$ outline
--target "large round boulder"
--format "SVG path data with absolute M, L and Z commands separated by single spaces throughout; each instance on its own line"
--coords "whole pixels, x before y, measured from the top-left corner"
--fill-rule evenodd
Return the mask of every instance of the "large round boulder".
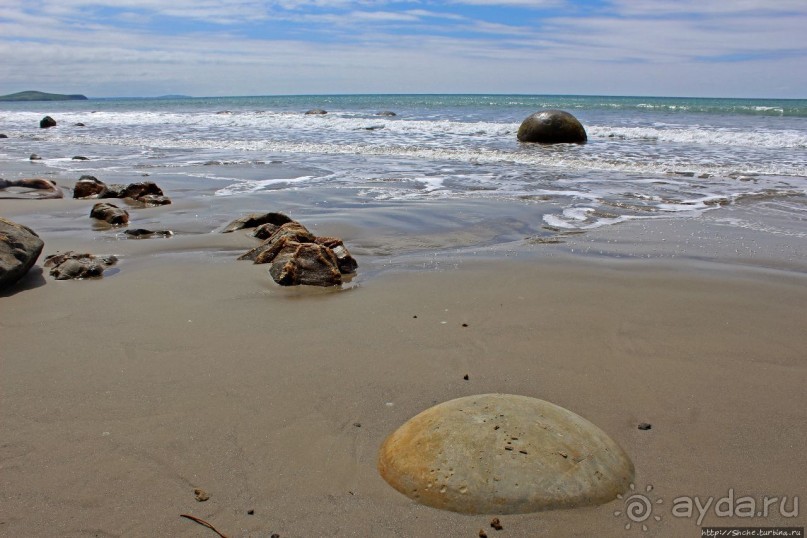
M 44 116 L 40 121 L 40 128 L 47 128 L 54 127 L 58 124 L 57 123 L 53 118 L 49 116 Z
M 545 110 L 533 114 L 524 119 L 519 128 L 517 135 L 518 140 L 522 142 L 530 142 L 546 144 L 563 143 L 585 143 L 587 139 L 586 131 L 580 122 L 570 113 L 559 110 Z
M 44 243 L 33 230 L 27 227 L 0 217 L 0 290 L 13 284 L 25 275 L 35 263 L 42 251 Z
M 378 469 L 383 478 L 398 491 L 418 502 L 437 508 L 469 514 L 502 514 L 525 513 L 558 508 L 570 508 L 609 502 L 628 489 L 634 477 L 634 466 L 623 450 L 604 432 L 588 421 L 572 412 L 546 401 L 517 395 L 487 394 L 460 398 L 440 404 L 424 411 L 408 421 L 385 440 L 379 452 Z

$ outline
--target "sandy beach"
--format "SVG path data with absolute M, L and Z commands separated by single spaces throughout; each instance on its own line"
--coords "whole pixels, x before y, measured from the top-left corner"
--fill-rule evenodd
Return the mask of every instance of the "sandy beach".
M 720 518 L 711 509 L 701 521 L 671 514 L 673 498 L 690 497 L 788 497 L 788 511 L 807 483 L 805 418 L 807 268 L 793 244 L 751 256 L 737 245 L 754 243 L 709 221 L 628 223 L 608 235 L 593 233 L 544 244 L 522 238 L 487 248 L 462 247 L 487 232 L 444 228 L 443 235 L 423 233 L 420 243 L 439 242 L 440 250 L 414 249 L 418 236 L 405 234 L 407 218 L 427 220 L 466 206 L 416 206 L 407 217 L 393 210 L 356 212 L 351 220 L 336 212 L 303 221 L 321 234 L 340 235 L 359 261 L 359 274 L 340 291 L 278 287 L 263 267 L 234 259 L 256 241 L 244 233 L 210 233 L 241 212 L 208 207 L 199 219 L 199 202 L 177 193 L 173 206 L 139 210 L 138 222 L 172 221 L 181 232 L 169 239 L 126 240 L 114 230 L 94 228 L 87 217 L 92 200 L 0 200 L 0 214 L 37 230 L 46 244 L 42 258 L 26 278 L 0 296 L 1 354 L 0 535 L 10 537 L 215 536 L 214 532 L 179 516 L 186 513 L 206 520 L 229 537 L 392 536 L 493 536 L 700 536 L 700 526 L 804 526 L 805 516 L 783 517 L 774 507 L 767 518 Z M 460 515 L 419 505 L 389 487 L 376 472 L 377 451 L 386 436 L 411 417 L 434 404 L 464 395 L 508 392 L 545 399 L 580 414 L 604 430 L 629 454 L 636 467 L 636 490 L 661 500 L 643 532 L 636 523 L 627 531 L 623 500 L 596 507 L 501 517 L 502 531 L 491 530 L 489 515 Z M 120 256 L 119 264 L 98 280 L 56 282 L 41 267 L 44 256 L 67 248 Z M 291 201 L 268 207 L 264 210 L 295 210 Z M 194 499 L 196 487 L 210 494 L 206 503 Z M 663 241 L 666 255 L 652 254 Z M 511 223 L 514 238 L 524 229 Z

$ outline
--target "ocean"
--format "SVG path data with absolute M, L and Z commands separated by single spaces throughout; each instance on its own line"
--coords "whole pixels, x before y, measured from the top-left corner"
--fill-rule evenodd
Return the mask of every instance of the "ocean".
M 435 203 L 447 208 L 466 208 L 490 201 L 511 208 L 521 224 L 485 233 L 482 243 L 522 237 L 584 232 L 649 219 L 697 219 L 707 215 L 727 226 L 752 229 L 796 241 L 807 237 L 807 100 L 497 95 L 342 95 L 144 99 L 91 99 L 87 101 L 0 104 L 0 132 L 9 136 L 0 146 L 0 177 L 27 162 L 32 152 L 42 156 L 37 169 L 71 181 L 86 173 L 108 182 L 136 181 L 147 175 L 167 182 L 175 189 L 210 199 L 232 199 L 238 207 L 251 208 L 297 203 L 304 213 L 331 212 L 349 215 L 366 208 L 383 208 L 406 213 L 428 203 L 434 216 Z M 518 143 L 515 133 L 524 117 L 543 109 L 563 109 L 575 115 L 587 129 L 588 144 L 548 146 Z M 38 129 L 38 122 L 46 113 L 57 119 L 57 128 Z M 474 214 L 445 216 L 456 229 Z M 497 226 L 489 215 L 473 222 L 480 228 Z M 323 115 L 304 115 L 314 107 L 328 111 Z M 726 210 L 742 207 L 742 218 Z M 89 161 L 73 161 L 75 154 L 89 157 Z

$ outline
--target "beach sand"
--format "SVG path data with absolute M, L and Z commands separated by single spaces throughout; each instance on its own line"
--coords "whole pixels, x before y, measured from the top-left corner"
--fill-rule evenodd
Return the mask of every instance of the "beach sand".
M 742 251 L 718 256 L 728 230 L 707 222 L 623 224 L 617 235 L 586 234 L 555 245 L 513 241 L 500 248 L 472 250 L 473 241 L 457 229 L 452 234 L 462 249 L 429 254 L 426 233 L 418 251 L 409 236 L 363 226 L 360 212 L 353 222 L 334 214 L 315 222 L 316 234 L 341 235 L 360 263 L 358 276 L 341 291 L 278 287 L 263 267 L 234 259 L 256 241 L 242 233 L 208 233 L 230 217 L 177 195 L 173 206 L 147 210 L 151 224 L 180 213 L 193 222 L 171 239 L 122 240 L 113 231 L 94 228 L 87 217 L 92 200 L 0 201 L 0 214 L 39 230 L 47 245 L 35 269 L 15 287 L 0 294 L 0 537 L 216 536 L 179 514 L 200 516 L 229 537 L 394 536 L 476 537 L 481 528 L 490 536 L 701 536 L 696 518 L 675 517 L 670 511 L 676 497 L 762 497 L 803 496 L 806 478 L 807 278 L 802 261 L 781 256 L 748 263 Z M 628 530 L 621 499 L 602 506 L 500 517 L 504 530 L 492 530 L 489 515 L 462 515 L 420 506 L 387 485 L 376 471 L 377 450 L 386 436 L 411 417 L 434 404 L 462 396 L 497 392 L 542 398 L 582 415 L 608 433 L 634 459 L 637 491 L 662 501 L 647 521 Z M 69 249 L 120 255 L 121 260 L 103 279 L 56 282 L 40 268 L 45 255 Z M 806 517 L 785 518 L 772 506 L 769 518 L 723 518 L 709 511 L 701 526 L 804 526 Z M 655 255 L 643 242 L 660 234 L 676 256 Z M 693 230 L 713 243 L 689 244 Z M 205 503 L 194 499 L 195 487 L 211 495 Z M 436 242 L 452 244 L 450 229 Z M 438 219 L 439 210 L 433 206 L 422 211 Z

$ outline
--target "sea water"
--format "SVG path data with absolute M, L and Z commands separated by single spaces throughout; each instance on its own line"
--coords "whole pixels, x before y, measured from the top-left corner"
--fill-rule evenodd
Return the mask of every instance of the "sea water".
M 169 175 L 190 191 L 205 186 L 207 196 L 248 199 L 272 194 L 283 199 L 293 195 L 316 199 L 318 192 L 328 192 L 332 205 L 406 208 L 423 201 L 465 202 L 495 200 L 539 207 L 537 219 L 545 230 L 579 232 L 642 219 L 691 219 L 738 204 L 761 214 L 775 215 L 775 234 L 807 238 L 807 100 L 495 95 L 314 95 L 292 96 L 147 99 L 91 99 L 87 101 L 0 104 L 0 131 L 10 137 L 0 143 L 0 164 L 27 160 L 30 153 L 41 154 L 45 167 L 77 176 L 87 172 L 101 179 Z M 520 122 L 528 115 L 544 109 L 563 109 L 577 116 L 589 134 L 587 144 L 538 145 L 518 143 L 516 135 Z M 56 129 L 38 129 L 38 121 L 47 113 L 58 121 Z M 326 109 L 327 115 L 305 115 L 312 108 Z M 272 168 L 282 162 L 288 172 L 279 176 Z M 88 156 L 90 161 L 72 161 L 74 153 Z

